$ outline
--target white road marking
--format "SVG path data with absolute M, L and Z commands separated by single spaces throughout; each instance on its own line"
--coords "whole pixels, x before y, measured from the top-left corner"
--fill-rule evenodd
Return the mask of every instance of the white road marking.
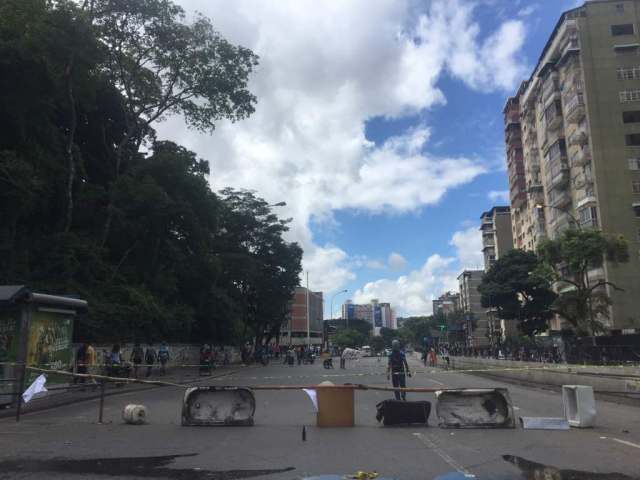
M 450 456 L 442 449 L 438 446 L 427 436 L 421 433 L 413 433 L 418 439 L 437 454 L 443 460 L 454 469 L 459 472 L 470 478 L 475 478 L 475 475 L 472 474 L 461 465 L 459 464 Z
M 437 380 L 431 378 L 427 378 L 425 379 L 431 382 L 435 383 L 441 386 L 447 386 L 446 384 Z
M 613 438 L 610 438 L 614 441 L 618 442 L 618 443 L 633 447 L 640 449 L 640 445 L 635 443 L 620 439 L 611 437 Z

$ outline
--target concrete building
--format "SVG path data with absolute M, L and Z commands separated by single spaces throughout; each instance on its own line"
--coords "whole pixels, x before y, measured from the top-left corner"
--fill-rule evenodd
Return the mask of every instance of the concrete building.
M 482 213 L 480 229 L 482 233 L 484 264 L 485 271 L 487 271 L 494 262 L 502 255 L 513 248 L 513 242 L 510 207 L 506 206 L 496 206 L 490 210 Z
M 295 345 L 306 345 L 307 341 L 307 289 L 304 287 L 296 287 L 289 309 L 288 320 L 281 333 L 280 343 L 284 345 L 288 344 Z M 323 293 L 309 291 L 308 299 L 309 305 L 309 320 L 310 339 L 312 345 L 320 345 L 322 342 L 323 320 Z
M 432 301 L 433 309 L 433 314 L 442 313 L 446 315 L 454 312 L 460 309 L 460 294 L 456 292 L 447 292 L 442 295 L 436 299 Z
M 613 300 L 609 319 L 602 318 L 609 330 L 627 332 L 640 328 L 640 256 L 634 253 L 640 249 L 640 81 L 640 0 L 593 0 L 562 14 L 531 76 L 507 102 L 505 108 L 505 136 L 509 174 L 513 238 L 515 247 L 533 250 L 543 237 L 554 238 L 576 223 L 582 228 L 597 228 L 606 233 L 623 235 L 630 243 L 630 262 L 620 265 L 605 264 L 604 268 L 590 271 L 590 279 L 606 279 L 623 288 L 622 292 L 611 289 L 607 291 Z M 561 328 L 560 321 L 554 321 L 551 329 Z
M 481 305 L 481 296 L 477 289 L 481 282 L 484 270 L 464 270 L 458 277 L 460 296 L 460 309 L 465 315 L 467 346 L 477 348 L 484 348 L 489 346 L 488 330 L 488 324 L 486 310 Z M 474 328 L 471 328 L 473 323 Z
M 342 318 L 349 320 L 360 319 L 371 323 L 374 330 L 374 334 L 378 333 L 380 328 L 384 327 L 393 329 L 397 329 L 395 313 L 391 307 L 390 303 L 384 302 L 380 302 L 375 298 L 368 304 L 355 304 L 350 300 L 346 300 L 342 307 Z

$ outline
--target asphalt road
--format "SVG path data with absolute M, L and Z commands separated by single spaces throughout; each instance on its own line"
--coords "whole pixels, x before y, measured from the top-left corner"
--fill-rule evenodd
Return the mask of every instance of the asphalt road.
M 351 474 L 357 471 L 377 471 L 383 477 L 402 479 L 431 479 L 451 472 L 472 475 L 479 479 L 583 479 L 614 480 L 640 477 L 640 408 L 599 401 L 597 428 L 565 431 L 541 431 L 517 429 L 440 429 L 433 411 L 429 427 L 382 427 L 375 421 L 375 404 L 392 396 L 390 392 L 356 391 L 356 428 L 316 428 L 313 405 L 302 391 L 256 391 L 257 408 L 254 427 L 181 427 L 180 416 L 183 389 L 165 387 L 152 390 L 131 392 L 107 398 L 104 412 L 105 424 L 97 424 L 98 401 L 94 400 L 26 415 L 18 425 L 11 419 L 0 419 L 0 478 L 96 478 L 232 479 L 236 478 L 297 479 L 326 474 Z M 315 384 L 325 380 L 341 383 L 385 384 L 384 363 L 368 358 L 349 363 L 347 370 L 324 370 L 321 365 L 290 367 L 275 365 L 245 369 L 229 377 L 213 379 L 208 383 L 218 385 L 258 385 Z M 563 416 L 561 394 L 551 391 L 507 384 L 465 374 L 439 371 L 435 373 L 419 373 L 409 380 L 409 386 L 442 387 L 490 387 L 507 386 L 519 416 Z M 149 410 L 149 424 L 141 426 L 125 425 L 121 419 L 122 408 L 129 403 L 145 404 Z M 408 399 L 434 399 L 432 394 L 410 393 Z M 302 426 L 306 426 L 306 441 L 302 441 Z M 415 361 L 411 368 L 422 369 Z

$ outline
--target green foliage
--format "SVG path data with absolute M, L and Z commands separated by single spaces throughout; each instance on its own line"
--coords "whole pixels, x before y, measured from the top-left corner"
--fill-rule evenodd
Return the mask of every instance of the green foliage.
M 431 332 L 439 329 L 433 316 L 419 316 L 417 317 L 409 317 L 404 319 L 401 328 L 398 329 L 397 336 L 401 339 L 404 344 L 410 344 L 415 347 L 423 345 L 423 340 L 425 336 L 431 336 Z
M 327 325 L 335 326 L 338 330 L 341 329 L 348 328 L 357 330 L 358 332 L 366 338 L 370 337 L 372 332 L 372 324 L 366 320 L 356 319 L 352 319 L 347 322 L 345 319 L 335 319 L 327 321 Z
M 535 253 L 514 249 L 499 258 L 483 277 L 482 281 L 478 288 L 481 295 L 481 303 L 484 308 L 492 308 L 496 310 L 496 316 L 501 319 L 518 322 L 518 328 L 523 334 L 531 336 L 547 330 L 549 320 L 553 315 L 551 307 L 556 297 L 549 282 L 545 277 L 538 274 L 541 265 Z
M 605 260 L 612 263 L 626 263 L 629 259 L 628 244 L 624 238 L 610 236 L 596 230 L 577 230 L 571 229 L 563 232 L 557 239 L 543 241 L 538 248 L 538 255 L 543 263 L 537 274 L 557 285 L 561 292 L 553 305 L 553 310 L 567 320 L 581 333 L 594 334 L 605 329 L 599 318 L 608 317 L 611 300 L 606 291 L 606 286 L 619 290 L 618 286 L 603 279 L 590 279 L 588 274 L 590 270 L 601 267 Z
M 372 349 L 372 351 L 377 353 L 382 352 L 385 348 L 386 347 L 385 343 L 385 339 L 381 336 L 377 336 L 370 338 L 369 343 Z
M 235 342 L 278 335 L 300 272 L 301 248 L 282 239 L 289 223 L 272 213 L 267 203 L 251 192 L 227 190 L 217 195 L 209 189 L 209 163 L 181 146 L 156 140 L 153 124 L 172 114 L 181 114 L 190 127 L 211 132 L 219 119 L 240 120 L 252 114 L 256 100 L 246 86 L 258 59 L 250 50 L 230 44 L 215 31 L 208 19 L 198 16 L 188 24 L 181 8 L 166 0 L 97 0 L 89 2 L 30 0 L 4 0 L 0 6 L 0 146 L 0 284 L 25 284 L 50 293 L 77 294 L 89 300 L 90 313 L 79 321 L 75 331 L 80 338 L 97 340 L 160 339 Z
M 367 337 L 359 331 L 355 329 L 349 328 L 345 328 L 337 331 L 332 340 L 334 345 L 336 345 L 342 348 L 346 347 L 353 348 L 359 347 L 363 345 Z

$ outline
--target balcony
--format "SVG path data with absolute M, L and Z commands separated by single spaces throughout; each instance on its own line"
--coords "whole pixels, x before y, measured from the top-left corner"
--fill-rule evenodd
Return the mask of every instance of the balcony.
M 562 208 L 567 206 L 571 204 L 572 199 L 568 191 L 563 191 L 557 193 L 554 198 L 550 205 L 557 208 Z
M 562 49 L 561 57 L 561 61 L 564 61 L 567 57 L 567 56 L 580 51 L 580 46 L 578 37 L 571 35 L 567 40 L 565 44 Z
M 546 126 L 547 131 L 551 132 L 557 130 L 562 124 L 563 119 L 562 116 L 561 101 L 555 101 L 545 109 L 544 114 L 544 118 Z
M 576 189 L 582 189 L 586 187 L 594 184 L 593 177 L 589 174 L 581 173 L 573 178 L 573 187 Z
M 552 73 L 544 82 L 542 88 L 542 100 L 543 104 L 546 103 L 549 98 L 554 94 L 559 93 L 559 78 L 557 73 Z
M 566 98 L 564 109 L 565 109 L 565 117 L 568 123 L 577 123 L 584 118 L 585 114 L 585 107 L 583 95 L 582 93 L 575 93 L 575 94 Z
M 552 175 L 547 175 L 547 182 L 548 188 L 553 189 L 557 189 L 561 187 L 565 187 L 569 183 L 570 177 L 568 164 L 563 164 L 563 165 L 560 171 Z
M 588 144 L 588 134 L 583 130 L 576 130 L 567 138 L 569 145 L 583 146 Z
M 576 151 L 572 156 L 570 160 L 570 165 L 573 167 L 578 167 L 590 165 L 591 161 L 591 154 L 590 150 L 588 146 L 584 146 L 584 147 Z

